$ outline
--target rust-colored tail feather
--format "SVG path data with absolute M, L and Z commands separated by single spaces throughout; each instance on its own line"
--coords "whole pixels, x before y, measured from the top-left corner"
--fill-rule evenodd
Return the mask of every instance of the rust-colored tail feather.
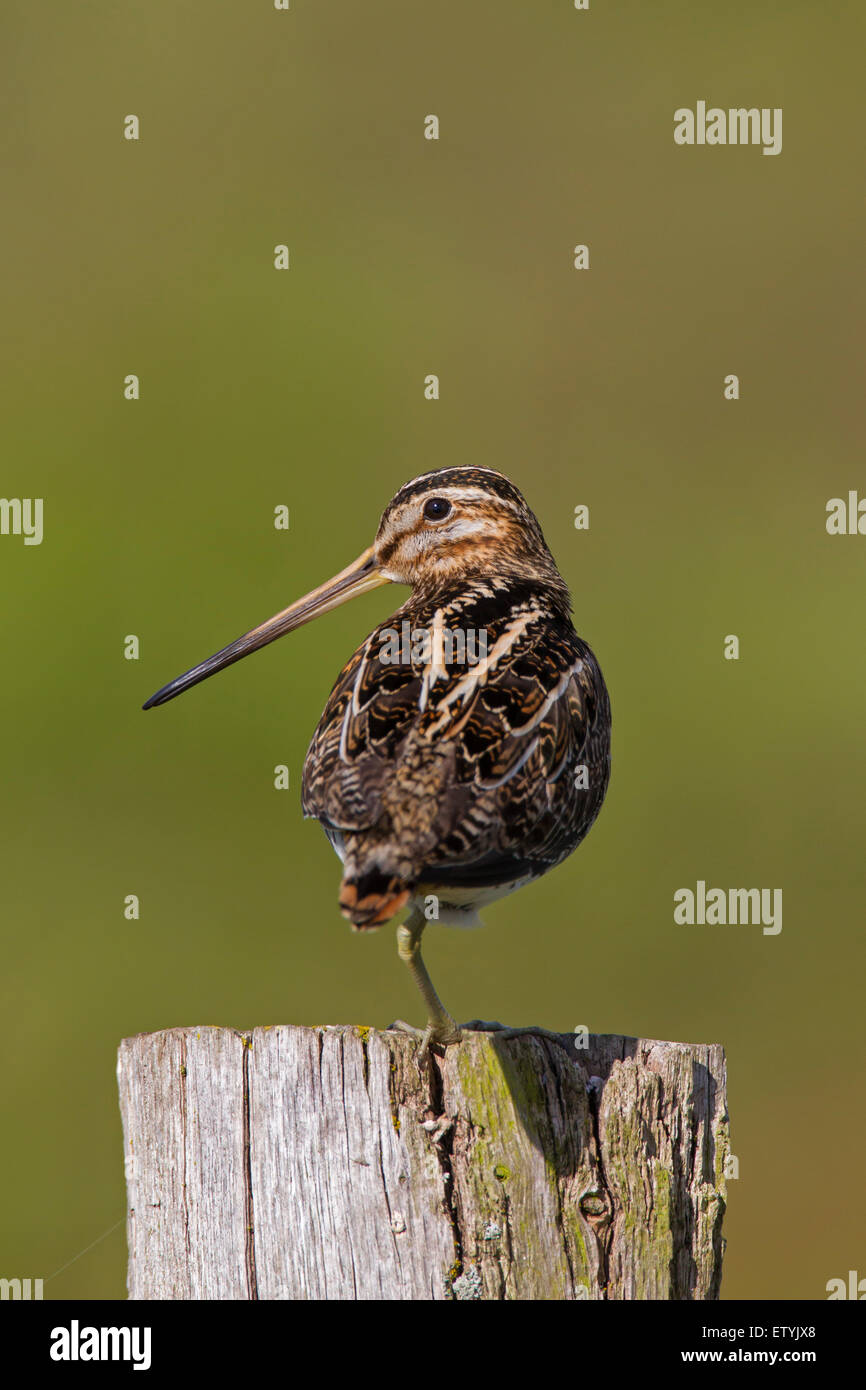
M 339 902 L 341 911 L 356 930 L 372 929 L 384 924 L 399 912 L 411 896 L 411 889 L 402 881 L 375 868 L 353 878 L 344 879 L 340 889 Z

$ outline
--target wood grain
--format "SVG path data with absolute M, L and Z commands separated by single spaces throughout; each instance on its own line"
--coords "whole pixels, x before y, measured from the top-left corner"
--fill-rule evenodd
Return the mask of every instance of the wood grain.
M 282 1026 L 241 1033 L 220 1027 L 179 1029 L 124 1040 L 119 1051 L 118 1070 L 128 1182 L 129 1295 L 147 1299 L 703 1299 L 719 1297 L 728 1141 L 724 1057 L 721 1047 L 594 1035 L 577 1051 L 574 1037 L 470 1035 L 419 1068 L 416 1041 L 396 1033 L 345 1027 L 313 1028 Z

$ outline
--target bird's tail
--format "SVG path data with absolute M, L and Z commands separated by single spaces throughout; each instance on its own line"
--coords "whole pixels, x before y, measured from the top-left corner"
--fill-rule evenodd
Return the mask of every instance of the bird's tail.
M 351 923 L 355 930 L 373 929 L 387 922 L 403 908 L 411 896 L 411 886 L 398 877 L 376 866 L 360 872 L 348 869 L 342 881 L 339 899 L 340 911 Z

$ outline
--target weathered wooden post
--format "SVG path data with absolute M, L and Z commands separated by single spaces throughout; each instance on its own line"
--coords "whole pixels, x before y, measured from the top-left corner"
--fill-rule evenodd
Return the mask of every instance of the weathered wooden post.
M 716 1299 L 720 1285 L 728 1128 L 724 1054 L 718 1045 L 691 1045 L 600 1035 L 578 1050 L 574 1039 L 473 1034 L 420 1068 L 414 1039 L 362 1028 L 281 1026 L 244 1033 L 216 1027 L 177 1029 L 125 1039 L 119 1050 L 118 1071 L 128 1182 L 129 1295 L 147 1299 Z

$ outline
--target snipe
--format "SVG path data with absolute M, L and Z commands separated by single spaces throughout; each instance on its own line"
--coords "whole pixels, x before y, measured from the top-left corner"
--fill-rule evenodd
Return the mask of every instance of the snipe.
M 599 812 L 609 780 L 611 717 L 607 691 L 596 658 L 571 625 L 569 594 L 533 514 L 516 487 L 500 473 L 484 468 L 454 467 L 425 474 L 402 487 L 385 509 L 373 544 L 340 574 L 158 691 L 143 708 L 162 704 L 218 671 L 354 596 L 389 582 L 411 585 L 409 600 L 369 635 L 340 672 L 310 746 L 303 771 L 303 813 L 319 820 L 344 865 L 339 908 L 357 931 L 379 927 L 409 905 L 409 917 L 398 929 L 398 946 L 429 1009 L 424 1044 L 458 1042 L 461 1030 L 440 1002 L 420 955 L 421 934 L 428 920 L 470 925 L 480 907 L 513 891 L 559 864 L 583 839 Z

